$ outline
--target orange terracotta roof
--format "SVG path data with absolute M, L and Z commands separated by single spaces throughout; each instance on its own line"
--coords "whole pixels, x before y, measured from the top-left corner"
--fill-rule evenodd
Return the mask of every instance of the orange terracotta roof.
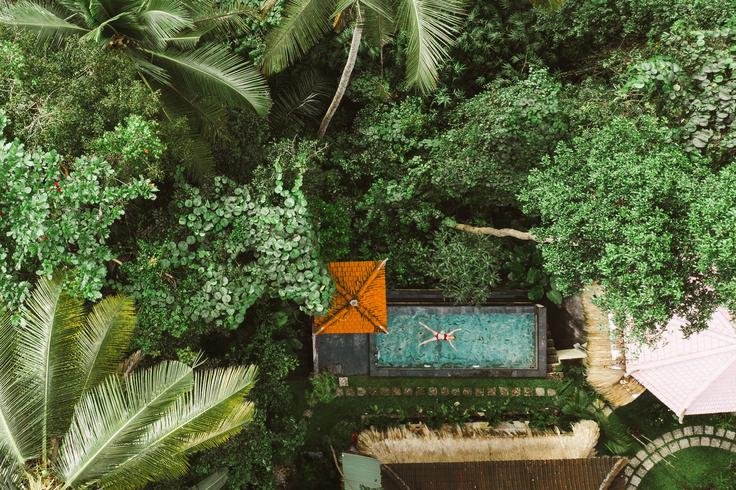
M 315 317 L 313 321 L 315 334 L 362 333 L 370 333 L 387 332 L 387 311 L 386 302 L 385 261 L 337 262 L 329 263 L 328 268 L 337 289 L 332 299 L 331 308 L 325 316 Z

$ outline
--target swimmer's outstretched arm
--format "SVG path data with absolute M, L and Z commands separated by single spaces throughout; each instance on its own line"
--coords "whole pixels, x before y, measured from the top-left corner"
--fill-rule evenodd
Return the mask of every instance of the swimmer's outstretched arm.
M 429 331 L 434 335 L 436 335 L 438 332 L 432 329 L 423 323 L 421 322 L 419 322 L 420 325 Z
M 435 341 L 438 339 L 432 338 L 429 339 L 419 343 L 419 346 L 422 346 Z
M 447 341 L 452 348 L 453 350 L 457 351 L 457 350 L 452 340 L 449 340 Z
M 447 333 L 447 335 L 453 335 L 454 333 L 462 330 L 462 328 L 458 328 L 458 329 L 453 330 Z

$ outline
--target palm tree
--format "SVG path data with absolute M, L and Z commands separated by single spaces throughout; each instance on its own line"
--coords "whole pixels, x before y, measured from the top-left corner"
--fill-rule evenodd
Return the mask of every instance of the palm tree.
M 1 312 L 0 318 L 0 489 L 36 488 L 40 489 L 97 488 L 134 489 L 155 481 L 185 475 L 188 455 L 224 442 L 253 418 L 253 404 L 243 400 L 255 382 L 256 370 L 254 366 L 197 370 L 181 362 L 169 361 L 138 371 L 120 369 L 135 323 L 134 305 L 130 299 L 120 296 L 107 297 L 97 304 L 86 315 L 83 302 L 70 296 L 59 280 L 42 279 L 17 313 Z
M 96 43 L 102 47 L 122 52 L 134 62 L 143 81 L 149 86 L 159 86 L 207 118 L 217 108 L 207 99 L 214 99 L 221 103 L 230 104 L 248 103 L 259 114 L 267 113 L 271 102 L 265 80 L 256 68 L 245 63 L 224 45 L 215 43 L 216 33 L 242 26 L 242 14 L 258 16 L 257 12 L 243 10 L 220 8 L 212 0 L 61 0 L 53 2 L 38 0 L 0 1 L 0 22 L 36 33 L 40 40 L 55 42 L 71 37 L 76 37 Z
M 374 46 L 383 47 L 398 31 L 406 36 L 406 82 L 409 87 L 415 87 L 426 94 L 436 86 L 439 67 L 449 56 L 448 49 L 453 43 L 464 19 L 465 0 L 290 0 L 285 9 L 285 16 L 280 25 L 268 34 L 262 68 L 266 74 L 277 73 L 290 66 L 317 43 L 330 29 L 351 22 L 355 23 L 349 54 L 335 96 L 322 121 L 318 136 L 323 136 L 347 88 L 364 32 L 366 40 Z

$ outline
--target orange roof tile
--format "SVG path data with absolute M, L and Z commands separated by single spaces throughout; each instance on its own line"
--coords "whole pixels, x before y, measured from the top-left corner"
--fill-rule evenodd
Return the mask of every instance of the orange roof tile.
M 332 299 L 331 308 L 325 316 L 315 317 L 313 321 L 315 334 L 360 333 L 368 333 L 387 332 L 387 320 L 385 266 L 386 261 L 337 262 L 329 263 L 328 268 L 337 289 Z

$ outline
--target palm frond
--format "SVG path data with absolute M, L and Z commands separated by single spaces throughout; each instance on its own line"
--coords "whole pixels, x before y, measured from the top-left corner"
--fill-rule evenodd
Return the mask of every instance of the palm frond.
M 217 428 L 208 432 L 197 434 L 189 439 L 183 449 L 187 453 L 194 453 L 215 447 L 223 443 L 241 431 L 246 425 L 252 421 L 255 412 L 254 405 L 250 402 L 244 402 L 224 419 Z
M 36 3 L 25 0 L 6 4 L 0 4 L 0 24 L 4 24 L 35 33 L 40 41 L 48 41 L 57 43 L 69 36 L 84 35 L 89 29 L 76 25 L 60 17 L 53 12 Z
M 95 386 L 108 376 L 116 372 L 129 347 L 130 341 L 136 321 L 134 304 L 131 299 L 121 296 L 112 296 L 104 299 L 95 305 L 87 318 L 81 333 L 80 363 L 83 367 L 80 394 L 82 395 Z
M 449 48 L 454 44 L 456 36 L 463 23 L 465 12 L 465 0 L 400 0 L 398 7 L 398 24 L 408 38 L 408 43 L 406 48 L 407 68 L 406 83 L 412 87 L 416 87 L 425 94 L 435 88 L 438 77 L 439 66 L 449 57 Z
M 240 407 L 244 405 L 243 400 L 254 384 L 257 372 L 255 366 L 214 369 L 195 373 L 193 389 L 170 407 L 166 414 L 150 427 L 141 439 L 140 445 L 143 449 L 134 454 L 115 469 L 104 476 L 99 483 L 102 488 L 128 489 L 137 487 L 164 477 L 176 476 L 186 469 L 185 450 L 192 437 L 221 429 L 234 410 L 243 415 Z M 166 464 L 160 464 L 164 459 Z
M 187 8 L 179 0 L 150 0 L 146 9 L 140 13 L 139 19 L 143 32 L 151 45 L 158 49 L 165 48 L 170 39 L 177 36 L 181 33 L 194 28 L 194 24 L 190 16 Z
M 222 101 L 236 104 L 246 100 L 258 114 L 264 115 L 268 112 L 271 102 L 266 82 L 262 75 L 253 67 L 248 65 L 236 55 L 230 52 L 226 46 L 216 45 L 209 45 L 190 52 L 179 52 L 171 50 L 163 51 L 156 51 L 144 50 L 159 64 L 163 65 L 171 75 L 177 75 L 186 85 L 191 87 L 191 91 L 206 96 L 216 97 Z
M 137 66 L 139 73 L 144 80 L 145 83 L 148 83 L 148 78 L 163 86 L 171 86 L 172 81 L 171 77 L 165 68 L 150 62 L 147 58 L 143 56 L 137 51 L 133 49 L 129 49 L 125 51 L 129 57 Z
M 248 30 L 248 26 L 244 20 L 243 16 L 246 15 L 253 18 L 257 18 L 257 13 L 252 7 L 247 5 L 243 2 L 231 1 L 226 5 L 218 5 L 212 2 L 205 2 L 196 8 L 197 13 L 193 20 L 196 30 L 203 35 L 213 32 L 217 33 L 223 36 L 236 35 Z
M 224 487 L 227 482 L 228 478 L 228 473 L 227 469 L 220 469 L 197 484 L 190 490 L 218 490 Z
M 210 31 L 206 29 L 196 29 L 194 30 L 189 30 L 176 35 L 164 38 L 166 44 L 182 50 L 195 48 L 200 41 L 203 35 Z
M 330 28 L 330 19 L 337 4 L 337 0 L 290 0 L 285 8 L 285 12 L 280 24 L 270 32 L 266 39 L 266 50 L 263 56 L 262 68 L 266 74 L 273 74 L 281 71 L 294 63 L 318 42 Z
M 16 327 L 10 314 L 4 311 L 0 311 L 0 338 L 4 339 L 0 347 L 0 444 L 4 445 L 6 452 L 11 455 L 16 463 L 22 464 L 25 459 L 38 454 L 37 410 L 31 409 L 37 404 L 27 405 L 30 397 L 23 396 L 23 392 L 36 384 L 25 374 L 18 370 L 16 351 Z
M 321 117 L 329 101 L 332 87 L 325 79 L 319 76 L 314 71 L 303 74 L 281 94 L 276 98 L 271 115 L 272 121 L 286 123 L 295 122 L 303 125 L 303 119 L 317 120 Z
M 0 490 L 20 490 L 22 488 L 22 473 L 21 466 L 12 451 L 5 442 L 0 442 Z M 215 487 L 202 487 L 209 489 Z
M 138 442 L 147 426 L 155 422 L 172 404 L 192 387 L 193 377 L 191 367 L 179 362 L 169 361 L 133 374 L 121 381 L 117 376 L 110 376 L 81 399 L 76 408 L 71 427 L 59 451 L 58 472 L 69 487 L 73 487 L 86 482 L 92 482 L 116 469 L 123 462 L 147 449 Z
M 39 421 L 32 424 L 38 432 L 42 457 L 45 462 L 50 438 L 61 436 L 68 427 L 75 402 L 78 398 L 81 367 L 77 361 L 79 349 L 79 336 L 84 315 L 83 300 L 73 298 L 64 290 L 62 278 L 51 279 L 41 278 L 21 310 L 22 324 L 16 333 L 20 371 L 34 379 L 39 389 L 24 389 L 21 396 L 28 397 L 28 406 L 35 406 Z
M 392 39 L 396 29 L 395 21 L 391 12 L 391 6 L 384 0 L 372 0 L 368 1 L 360 1 L 363 7 L 362 12 L 364 27 L 363 39 L 369 45 L 381 48 Z

